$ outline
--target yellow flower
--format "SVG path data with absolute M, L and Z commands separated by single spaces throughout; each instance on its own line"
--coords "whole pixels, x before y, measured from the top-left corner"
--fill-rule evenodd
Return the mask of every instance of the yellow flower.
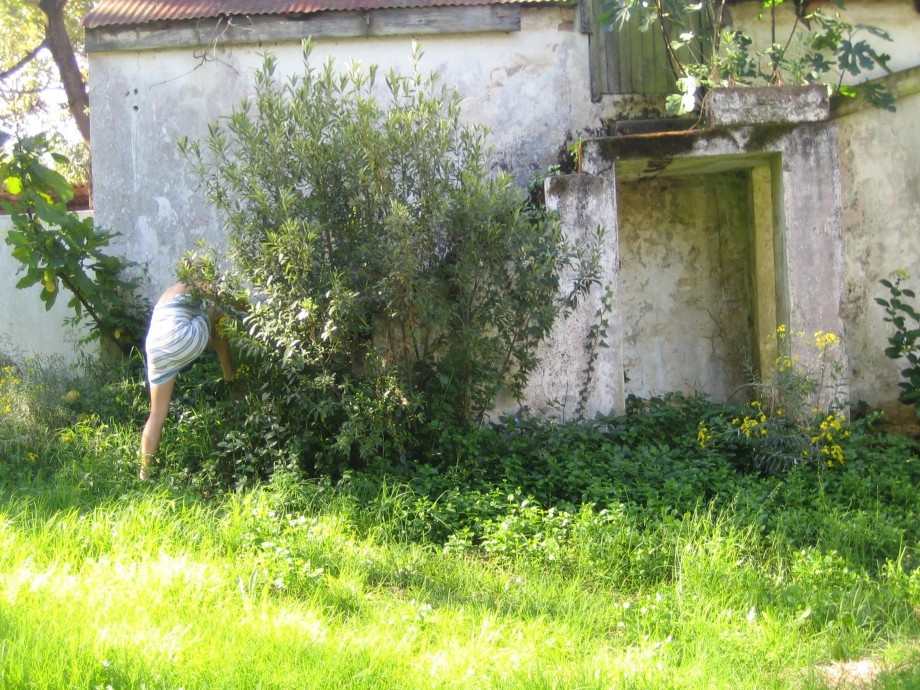
M 33 452 L 28 452 L 26 455 L 27 460 L 31 462 L 35 462 L 38 458 L 37 454 Z
M 707 427 L 700 427 L 698 434 L 698 441 L 701 447 L 705 448 L 707 443 L 712 439 L 712 435 Z
M 11 414 L 12 412 L 12 407 L 11 405 L 7 405 L 4 409 L 4 413 L 7 414 Z
M 814 335 L 816 346 L 821 350 L 836 347 L 839 343 L 839 339 L 837 335 L 831 332 L 817 331 Z

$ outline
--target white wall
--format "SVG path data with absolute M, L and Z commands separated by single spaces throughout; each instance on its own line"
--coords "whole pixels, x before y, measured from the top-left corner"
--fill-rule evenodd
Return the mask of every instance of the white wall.
M 901 366 L 884 355 L 888 335 L 894 331 L 884 320 L 883 309 L 874 302 L 877 297 L 888 298 L 888 291 L 878 283 L 896 269 L 906 269 L 913 278 L 906 284 L 920 292 L 920 93 L 898 101 L 895 113 L 868 109 L 839 119 L 843 217 L 844 224 L 846 297 L 841 307 L 847 327 L 846 337 L 850 348 L 852 367 L 851 399 L 875 403 L 896 399 Z
M 222 48 L 204 58 L 193 49 L 90 54 L 90 95 L 93 124 L 96 218 L 101 226 L 121 233 L 122 248 L 129 259 L 147 265 L 151 282 L 146 289 L 150 297 L 172 281 L 177 258 L 201 240 L 213 245 L 223 243 L 223 228 L 175 147 L 178 137 L 203 138 L 208 124 L 228 112 L 251 92 L 252 76 L 261 63 L 262 50 L 277 54 L 281 73 L 301 70 L 301 52 L 298 44 Z M 559 150 L 574 139 L 592 135 L 623 98 L 592 105 L 590 98 L 588 38 L 580 30 L 574 8 L 523 8 L 521 31 L 504 34 L 427 36 L 423 41 L 423 70 L 440 72 L 445 83 L 465 94 L 464 117 L 492 128 L 496 165 L 513 172 L 521 181 L 556 161 Z M 887 327 L 873 298 L 883 294 L 877 282 L 895 268 L 906 268 L 920 278 L 920 95 L 902 99 L 895 114 L 869 109 L 838 119 L 846 294 L 826 323 L 842 319 L 850 355 L 851 397 L 876 403 L 897 397 L 898 366 L 883 356 Z M 920 16 L 906 0 L 850 1 L 845 20 L 876 25 L 892 33 L 893 43 L 873 39 L 873 46 L 892 54 L 891 69 L 902 70 L 920 66 Z M 331 56 L 342 68 L 350 59 L 406 70 L 412 41 L 402 37 L 324 41 L 315 46 L 314 65 Z M 770 21 L 756 18 L 762 3 L 748 2 L 730 7 L 735 26 L 749 31 L 762 42 L 769 39 Z M 779 5 L 780 31 L 792 24 L 792 3 Z M 810 290 L 823 290 L 817 280 Z M 647 393 L 644 382 L 635 389 Z
M 211 245 L 224 241 L 221 225 L 178 152 L 175 141 L 184 136 L 199 140 L 207 134 L 207 124 L 228 113 L 252 90 L 253 74 L 261 65 L 261 52 L 270 51 L 279 58 L 279 74 L 302 71 L 302 55 L 299 43 L 223 48 L 204 60 L 191 49 L 138 52 L 90 53 L 89 80 L 92 123 L 96 220 L 102 226 L 122 233 L 125 252 L 132 261 L 148 263 L 151 295 L 172 281 L 176 259 L 202 239 Z M 523 9 L 520 32 L 473 35 L 433 35 L 424 38 L 422 71 L 438 71 L 446 85 L 457 88 L 464 96 L 464 118 L 490 126 L 496 153 L 495 164 L 526 182 L 535 172 L 557 162 L 559 153 L 573 138 L 600 127 L 601 106 L 590 103 L 587 36 L 580 32 L 575 8 Z M 317 67 L 329 56 L 343 69 L 350 60 L 408 71 L 412 40 L 401 38 L 326 40 L 317 43 L 312 60 Z
M 888 65 L 892 71 L 900 71 L 920 65 L 920 15 L 914 8 L 913 3 L 906 0 L 848 0 L 844 10 L 839 10 L 828 2 L 808 2 L 808 9 L 819 9 L 826 15 L 839 17 L 840 21 L 854 25 L 863 24 L 877 27 L 887 32 L 892 40 L 888 41 L 878 38 L 863 30 L 853 36 L 853 42 L 865 40 L 879 53 L 887 53 L 892 57 Z M 755 40 L 754 49 L 763 49 L 771 44 L 771 26 L 770 15 L 760 2 L 745 2 L 729 7 L 733 28 L 742 30 Z M 777 21 L 776 41 L 786 45 L 795 19 L 795 5 L 791 1 L 777 5 L 776 17 Z M 850 84 L 883 76 L 885 71 L 879 69 L 854 76 L 846 75 L 844 82 Z M 796 36 L 790 44 L 789 54 L 793 55 L 804 31 L 800 23 Z

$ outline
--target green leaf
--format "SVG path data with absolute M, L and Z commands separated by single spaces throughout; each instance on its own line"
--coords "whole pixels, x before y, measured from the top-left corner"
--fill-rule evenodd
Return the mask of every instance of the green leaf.
M 59 202 L 64 203 L 70 201 L 73 197 L 73 187 L 60 173 L 39 164 L 34 164 L 31 171 L 33 176 L 39 184 L 40 188 L 50 192 Z
M 847 85 L 842 85 L 838 88 L 837 92 L 839 95 L 850 98 L 857 98 L 858 92 L 854 87 Z
M 18 230 L 10 230 L 7 234 L 5 239 L 7 244 L 14 247 L 25 246 L 29 241 L 28 237 L 22 232 Z
M 7 177 L 4 181 L 4 188 L 11 194 L 16 195 L 20 195 L 23 189 L 22 180 L 20 177 Z
M 36 215 L 42 220 L 49 224 L 57 226 L 65 225 L 68 221 L 68 212 L 60 210 L 58 207 L 50 205 L 38 205 L 35 210 Z

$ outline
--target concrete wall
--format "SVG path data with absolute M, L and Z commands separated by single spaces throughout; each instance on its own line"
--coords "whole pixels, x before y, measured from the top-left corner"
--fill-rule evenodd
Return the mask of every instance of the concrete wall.
M 842 308 L 852 363 L 851 397 L 874 405 L 897 398 L 900 366 L 885 357 L 886 337 L 894 331 L 883 320 L 883 309 L 874 302 L 875 297 L 888 297 L 888 291 L 878 283 L 896 269 L 905 269 L 914 277 L 907 284 L 920 290 L 920 93 L 900 100 L 894 113 L 868 109 L 839 118 L 843 222 L 844 226 L 846 295 Z
M 620 259 L 618 308 L 626 390 L 642 397 L 676 391 L 708 393 L 713 399 L 728 400 L 749 381 L 749 371 L 768 379 L 774 371 L 778 324 L 806 333 L 806 338 L 791 341 L 792 353 L 805 367 L 816 363 L 817 355 L 811 335 L 818 331 L 845 332 L 840 308 L 845 292 L 837 126 L 828 122 L 829 104 L 823 87 L 791 89 L 764 88 L 712 93 L 704 126 L 697 130 L 588 140 L 582 148 L 582 169 L 585 175 L 617 180 L 619 216 L 596 221 L 616 224 Z M 846 371 L 846 343 L 828 354 Z M 825 389 L 815 403 L 827 403 L 837 391 Z
M 561 349 L 552 350 L 529 390 L 534 408 L 558 406 L 566 417 L 581 405 L 587 413 L 621 408 L 624 393 L 647 395 L 675 390 L 702 390 L 723 398 L 742 380 L 747 359 L 770 362 L 776 323 L 791 321 L 808 332 L 821 329 L 842 332 L 847 346 L 852 397 L 875 404 L 897 396 L 898 366 L 884 357 L 886 329 L 873 298 L 884 294 L 877 281 L 900 267 L 920 277 L 920 95 L 902 97 L 894 114 L 872 109 L 855 112 L 772 145 L 769 130 L 758 130 L 765 141 L 750 142 L 746 128 L 723 139 L 699 137 L 689 158 L 716 161 L 713 168 L 680 179 L 639 181 L 627 163 L 597 156 L 593 179 L 561 181 L 555 204 L 582 232 L 592 229 L 579 204 L 595 205 L 616 242 L 606 253 L 607 274 L 621 308 L 613 316 L 611 346 L 597 362 L 596 385 L 583 394 L 584 339 L 601 303 L 597 293 L 553 335 Z M 301 70 L 300 45 L 266 43 L 260 46 L 91 53 L 90 88 L 94 150 L 96 220 L 101 226 L 122 233 L 120 246 L 127 258 L 148 266 L 150 296 L 172 281 L 177 259 L 199 241 L 221 246 L 224 230 L 175 148 L 178 137 L 202 138 L 211 123 L 248 95 L 263 50 L 277 54 L 281 73 Z M 575 8 L 522 8 L 520 32 L 430 35 L 423 39 L 423 71 L 437 71 L 465 96 L 464 117 L 492 127 L 496 167 L 509 170 L 522 182 L 557 160 L 559 151 L 574 139 L 589 136 L 617 112 L 641 116 L 643 99 L 618 97 L 591 104 L 588 38 L 580 30 Z M 47 320 L 37 296 L 13 290 L 15 265 L 0 264 L 5 298 L 0 300 L 0 341 L 9 336 L 21 351 L 69 352 L 69 334 L 58 325 L 67 314 L 60 304 Z M 908 1 L 849 2 L 846 20 L 877 25 L 890 31 L 896 42 L 872 42 L 892 55 L 893 70 L 920 66 L 920 17 Z M 406 37 L 323 40 L 316 45 L 314 65 L 332 56 L 342 68 L 350 59 L 407 69 L 412 42 Z M 768 40 L 770 22 L 756 19 L 762 4 L 751 2 L 731 6 L 735 26 Z M 642 165 L 681 166 L 677 154 L 669 159 L 642 158 Z M 780 28 L 790 25 L 792 5 L 780 5 Z M 825 163 L 837 153 L 840 170 L 828 171 Z M 788 156 L 798 156 L 804 165 L 789 169 Z M 791 227 L 795 232 L 773 236 L 773 227 Z M 803 225 L 792 219 L 802 212 L 810 219 Z M 754 143 L 770 155 L 757 159 Z M 575 195 L 565 199 L 562 185 Z M 616 178 L 604 176 L 618 166 Z
M 845 3 L 845 10 L 839 10 L 830 3 L 808 3 L 808 10 L 817 9 L 830 16 L 839 16 L 840 20 L 854 25 L 863 24 L 881 28 L 889 34 L 892 40 L 886 41 L 863 31 L 853 37 L 854 41 L 866 40 L 877 52 L 890 54 L 891 58 L 888 66 L 893 71 L 900 71 L 920 65 L 920 15 L 915 8 L 915 4 L 906 0 L 851 0 Z M 754 40 L 753 49 L 762 49 L 772 44 L 771 16 L 762 3 L 749 1 L 731 5 L 727 10 L 732 21 L 733 28 L 742 30 Z M 796 6 L 792 3 L 777 4 L 776 19 L 776 40 L 785 46 L 794 23 Z M 883 76 L 885 72 L 879 68 L 873 71 L 854 76 L 847 74 L 843 82 L 851 84 Z M 795 36 L 790 44 L 789 55 L 794 55 L 804 33 L 804 28 L 800 22 Z
M 749 183 L 744 171 L 709 175 L 619 183 L 618 192 L 620 202 L 619 233 L 621 264 L 620 281 L 626 392 L 641 397 L 676 391 L 688 393 L 704 392 L 717 400 L 726 400 L 748 383 L 750 369 L 756 368 L 753 325 L 752 242 L 750 226 Z
M 622 411 L 625 405 L 622 338 L 623 326 L 619 304 L 623 298 L 619 278 L 622 264 L 617 230 L 618 204 L 615 180 L 600 176 L 569 175 L 549 178 L 545 185 L 548 207 L 558 212 L 568 240 L 593 242 L 600 224 L 606 231 L 599 249 L 598 282 L 567 317 L 557 319 L 551 332 L 539 348 L 540 366 L 531 376 L 525 391 L 525 402 L 532 412 L 545 416 L 566 420 L 581 416 L 589 418 L 615 410 Z M 516 401 L 498 401 L 499 411 L 515 411 Z
M 89 93 L 91 101 L 96 217 L 100 225 L 123 233 L 125 255 L 133 261 L 149 264 L 151 295 L 172 281 L 176 259 L 201 240 L 218 245 L 223 241 L 222 227 L 176 149 L 178 137 L 203 138 L 207 133 L 207 124 L 228 113 L 252 92 L 253 73 L 261 64 L 260 54 L 269 50 L 279 58 L 278 74 L 302 71 L 302 55 L 299 43 L 222 47 L 204 60 L 199 49 L 91 53 L 89 59 Z M 455 87 L 464 95 L 463 114 L 469 121 L 482 123 L 492 128 L 496 167 L 512 171 L 523 183 L 537 171 L 557 162 L 559 151 L 585 130 L 600 127 L 601 105 L 590 103 L 587 37 L 580 32 L 575 8 L 523 8 L 520 31 L 506 33 L 433 35 L 424 37 L 422 71 L 438 71 L 446 85 Z M 330 56 L 342 70 L 352 60 L 408 71 L 412 43 L 407 37 L 317 41 L 312 60 L 317 68 Z

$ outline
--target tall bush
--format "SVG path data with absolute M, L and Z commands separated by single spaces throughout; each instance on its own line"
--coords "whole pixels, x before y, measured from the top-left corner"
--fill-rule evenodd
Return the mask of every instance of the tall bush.
M 277 60 L 269 54 L 255 79 L 255 95 L 210 127 L 207 139 L 179 143 L 212 201 L 226 214 L 232 267 L 223 278 L 226 287 L 245 285 L 257 296 L 238 337 L 263 390 L 247 420 L 250 429 L 275 444 L 267 456 L 255 457 L 245 436 L 235 443 L 253 469 L 280 460 L 290 463 L 316 456 L 319 469 L 339 469 L 350 460 L 394 452 L 403 458 L 415 447 L 476 423 L 502 390 L 516 397 L 537 363 L 536 348 L 560 310 L 559 277 L 562 267 L 575 265 L 577 277 L 568 305 L 592 282 L 594 263 L 567 244 L 554 217 L 532 207 L 508 176 L 489 174 L 485 128 L 462 123 L 459 96 L 419 69 L 421 53 L 415 46 L 411 73 L 388 72 L 380 84 L 378 68 L 353 64 L 339 72 L 331 60 L 316 69 L 306 42 L 303 73 L 283 79 L 276 74 Z

